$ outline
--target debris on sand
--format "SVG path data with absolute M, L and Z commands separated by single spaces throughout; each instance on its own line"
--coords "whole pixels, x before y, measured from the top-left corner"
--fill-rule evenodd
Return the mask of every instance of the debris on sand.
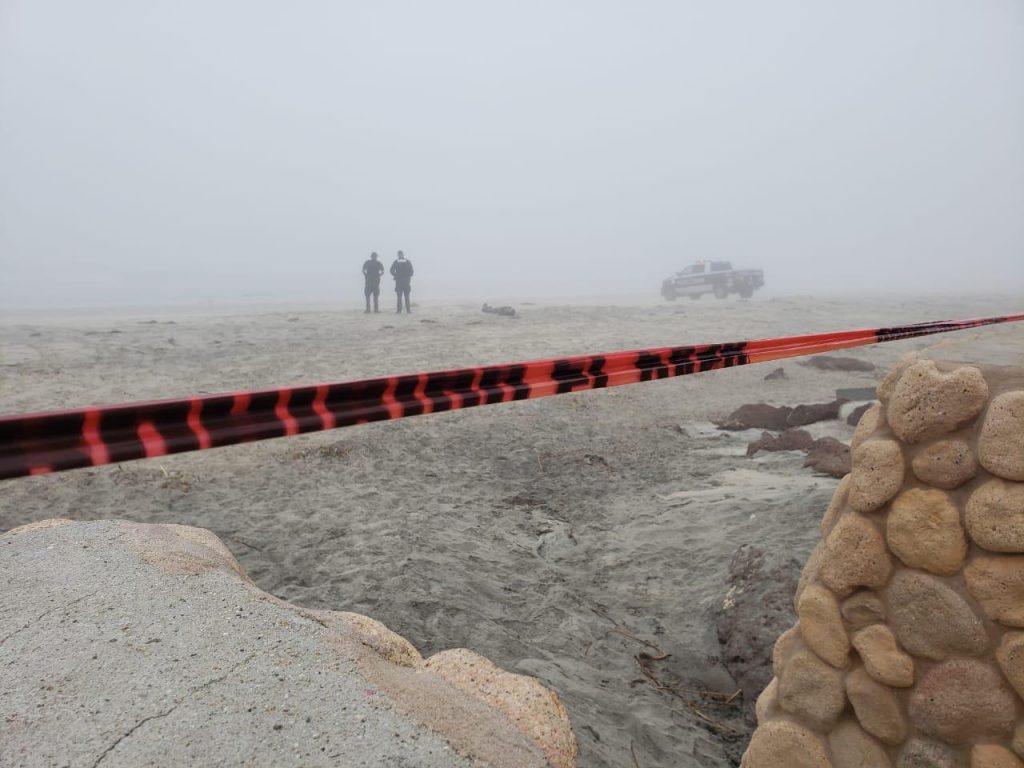
M 775 369 L 771 372 L 763 377 L 765 381 L 784 380 L 788 378 L 784 368 L 780 367 Z
M 839 357 L 824 355 L 817 355 L 798 361 L 798 364 L 815 368 L 822 371 L 862 371 L 869 372 L 875 370 L 875 365 L 855 358 L 847 357 Z

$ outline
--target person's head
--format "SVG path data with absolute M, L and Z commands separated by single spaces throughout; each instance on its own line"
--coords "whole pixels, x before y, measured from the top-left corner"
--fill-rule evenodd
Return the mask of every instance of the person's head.
M 398 260 L 404 260 L 405 258 L 403 251 L 399 250 L 397 253 L 397 256 Z
M 370 256 L 370 259 L 374 261 L 378 260 L 378 255 L 376 252 L 372 252 Z

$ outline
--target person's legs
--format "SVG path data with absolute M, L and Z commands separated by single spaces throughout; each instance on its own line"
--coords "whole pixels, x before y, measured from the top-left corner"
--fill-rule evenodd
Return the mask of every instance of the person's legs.
M 406 313 L 411 313 L 410 304 L 410 287 L 404 287 L 403 291 L 405 306 Z
M 375 313 L 379 313 L 379 302 L 378 304 L 379 296 L 379 286 L 375 286 L 372 292 L 373 304 L 373 310 Z
M 364 295 L 366 304 L 365 313 L 370 313 L 370 299 L 372 288 L 369 284 L 364 287 Z
M 403 290 L 400 286 L 396 286 L 397 308 L 396 313 L 402 313 L 402 290 Z

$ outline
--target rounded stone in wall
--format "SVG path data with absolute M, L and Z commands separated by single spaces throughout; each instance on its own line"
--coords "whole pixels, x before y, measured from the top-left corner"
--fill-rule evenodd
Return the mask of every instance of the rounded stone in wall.
M 756 730 L 741 763 L 741 768 L 779 768 L 784 765 L 788 768 L 833 768 L 826 751 L 824 740 L 819 736 L 795 723 L 787 721 L 769 721 Z
M 980 604 L 987 617 L 1006 626 L 1013 627 L 1024 627 L 1024 555 L 990 555 L 976 557 L 965 567 L 963 572 L 966 585 L 970 593 Z
M 885 606 L 875 592 L 868 590 L 862 590 L 853 594 L 842 603 L 841 612 L 846 622 L 855 630 L 874 624 L 884 622 L 886 618 Z
M 858 512 L 873 512 L 883 507 L 900 489 L 903 483 L 905 471 L 903 454 L 900 444 L 894 440 L 874 438 L 866 441 L 852 451 L 852 466 L 850 488 L 848 497 L 850 506 Z
M 780 705 L 784 710 L 815 730 L 826 733 L 832 728 L 845 706 L 845 699 L 842 673 L 824 662 L 809 650 L 801 650 L 793 654 L 785 663 L 779 682 L 778 696 Z
M 913 655 L 938 660 L 957 655 L 977 656 L 989 647 L 989 639 L 982 621 L 960 595 L 941 580 L 918 571 L 901 570 L 894 575 L 887 591 L 891 626 L 903 648 Z
M 892 571 L 892 559 L 887 550 L 883 536 L 872 522 L 860 514 L 851 513 L 841 517 L 826 541 L 822 553 L 822 560 L 819 573 L 822 581 L 837 594 L 846 595 L 857 587 L 879 588 L 885 585 Z
M 991 665 L 972 659 L 955 659 L 940 663 L 926 671 L 911 694 L 909 705 L 909 714 L 912 724 L 925 734 L 956 744 L 976 739 L 1005 737 L 1012 731 L 1016 713 L 1016 698 L 998 671 Z
M 915 670 L 913 658 L 899 650 L 895 637 L 889 627 L 883 624 L 873 624 L 857 632 L 853 638 L 853 644 L 864 664 L 865 669 L 871 677 L 882 684 L 894 687 L 909 687 L 913 685 Z
M 975 490 L 967 501 L 965 519 L 970 537 L 980 546 L 993 552 L 1024 552 L 1024 483 L 1009 482 L 999 479 L 992 479 Z
M 853 720 L 846 720 L 838 725 L 829 735 L 828 740 L 835 768 L 891 768 L 892 764 L 883 746 L 875 739 L 869 735 Z
M 848 664 L 850 645 L 842 619 L 838 601 L 830 591 L 818 584 L 811 584 L 801 594 L 798 604 L 799 627 L 802 637 L 807 646 L 822 659 L 834 667 L 843 668 Z
M 1007 679 L 1020 696 L 1024 697 L 1024 632 L 1008 632 L 1002 638 L 999 646 L 996 651 L 996 660 Z
M 961 486 L 977 475 L 978 465 L 973 449 L 963 440 L 955 439 L 937 441 L 917 452 L 911 462 L 912 470 L 918 479 L 929 485 L 946 490 L 951 490 Z
M 895 555 L 908 566 L 925 570 L 941 575 L 951 575 L 959 571 L 967 554 L 968 542 L 960 521 L 960 512 L 948 494 L 941 490 L 927 489 L 912 489 L 902 493 L 893 500 L 886 523 L 886 536 L 890 547 Z
M 907 734 L 907 726 L 901 705 L 893 689 L 872 679 L 862 666 L 847 675 L 845 683 L 847 694 L 861 726 L 866 731 L 886 744 L 897 745 L 905 739 Z
M 912 444 L 948 433 L 968 424 L 980 414 L 988 398 L 989 390 L 980 370 L 972 366 L 961 366 L 948 373 L 940 372 L 933 361 L 921 360 L 907 366 L 894 384 L 887 402 L 886 418 L 894 433 L 904 442 Z
M 994 398 L 990 405 L 981 430 L 978 447 L 980 464 L 991 473 L 1007 480 L 1024 481 L 1024 391 L 1020 390 L 1001 394 Z
M 875 404 L 868 409 L 861 417 L 856 427 L 850 445 L 853 450 L 873 435 L 884 422 L 881 405 Z

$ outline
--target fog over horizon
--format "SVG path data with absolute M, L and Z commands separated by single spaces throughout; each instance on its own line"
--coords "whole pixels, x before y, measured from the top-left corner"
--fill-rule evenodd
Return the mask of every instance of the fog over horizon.
M 387 267 L 401 248 L 416 266 L 412 300 L 647 294 L 656 298 L 661 279 L 700 258 L 765 269 L 767 286 L 757 296 L 820 293 L 994 293 L 1024 296 L 1024 5 L 1017 0 L 866 2 L 532 2 L 504 5 L 464 2 L 291 3 L 186 0 L 175 4 L 2 0 L 0 21 L 0 308 L 140 305 L 283 298 L 362 303 L 361 263 L 375 250 Z M 381 301 L 391 301 L 391 280 L 384 276 Z

